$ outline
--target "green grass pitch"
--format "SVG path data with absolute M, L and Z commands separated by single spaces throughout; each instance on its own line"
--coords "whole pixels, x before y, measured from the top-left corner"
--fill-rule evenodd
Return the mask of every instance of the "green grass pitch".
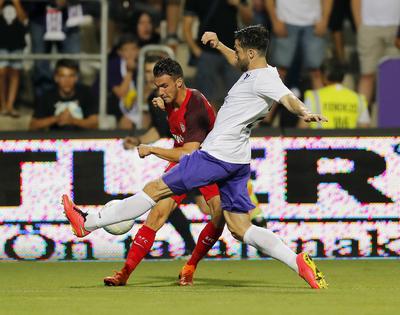
M 229 261 L 204 261 L 199 264 L 194 287 L 178 287 L 176 283 L 177 275 L 184 261 L 143 262 L 133 274 L 127 287 L 104 287 L 101 279 L 121 267 L 122 262 L 57 262 L 53 263 L 21 262 L 0 262 L 0 315 L 27 314 L 133 314 L 138 315 L 147 314 L 238 314 L 242 315 L 259 314 L 304 314 L 365 315 L 400 314 L 400 260 L 324 261 L 317 261 L 320 268 L 325 274 L 330 285 L 328 290 L 312 290 L 307 287 L 306 283 L 282 264 L 271 260 Z

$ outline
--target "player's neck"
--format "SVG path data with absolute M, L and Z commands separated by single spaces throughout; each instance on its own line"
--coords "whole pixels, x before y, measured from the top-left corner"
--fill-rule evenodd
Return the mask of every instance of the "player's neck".
M 180 107 L 183 103 L 186 98 L 186 97 L 188 90 L 185 85 L 181 87 L 183 88 L 179 89 L 175 102 L 173 104 L 174 107 Z
M 260 58 L 262 57 L 258 58 L 257 58 L 251 61 L 248 68 L 248 71 L 251 70 L 257 69 L 269 67 L 268 66 L 266 59 L 264 57 Z

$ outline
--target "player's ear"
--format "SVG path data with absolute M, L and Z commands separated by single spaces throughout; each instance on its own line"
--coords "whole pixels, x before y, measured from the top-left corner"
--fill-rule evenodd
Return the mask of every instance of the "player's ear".
M 255 51 L 252 49 L 248 49 L 247 52 L 249 59 L 253 59 L 255 56 Z
M 177 87 L 180 88 L 183 86 L 183 79 L 182 78 L 178 78 L 176 81 Z

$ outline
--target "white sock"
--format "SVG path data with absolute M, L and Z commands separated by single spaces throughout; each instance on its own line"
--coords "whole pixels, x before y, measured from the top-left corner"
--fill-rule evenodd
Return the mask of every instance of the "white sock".
M 245 233 L 243 239 L 245 243 L 250 245 L 261 251 L 261 252 L 286 264 L 298 274 L 298 267 L 296 261 L 296 254 L 275 234 L 271 231 L 267 229 L 252 225 Z
M 145 192 L 141 191 L 130 197 L 124 199 L 117 203 L 104 207 L 98 212 L 89 213 L 86 218 L 84 226 L 87 231 L 92 231 L 105 226 L 116 223 L 137 218 L 152 208 L 156 204 L 154 200 L 149 197 Z

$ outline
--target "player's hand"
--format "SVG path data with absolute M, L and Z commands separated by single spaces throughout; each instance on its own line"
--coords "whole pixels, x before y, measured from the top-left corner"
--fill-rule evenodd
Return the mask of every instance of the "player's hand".
M 314 26 L 314 34 L 318 36 L 324 36 L 326 34 L 327 30 L 327 22 L 323 20 L 319 20 Z
M 123 141 L 123 148 L 126 150 L 131 150 L 138 146 L 140 143 L 140 141 L 138 137 L 127 136 L 129 137 L 125 137 Z
M 220 42 L 216 33 L 212 32 L 206 32 L 202 35 L 201 42 L 205 45 L 210 44 L 210 47 L 214 48 L 218 48 L 218 46 Z
M 306 122 L 326 122 L 329 120 L 322 115 L 309 113 L 302 116 L 300 117 Z
M 140 158 L 143 158 L 151 154 L 151 146 L 141 144 L 137 147 L 138 153 Z
M 152 99 L 152 102 L 153 106 L 160 108 L 161 110 L 165 110 L 165 105 L 164 100 L 160 97 L 156 97 Z
M 288 34 L 287 30 L 286 25 L 283 21 L 279 20 L 277 20 L 273 23 L 272 28 L 273 26 L 273 31 L 277 37 L 287 37 L 288 35 Z

